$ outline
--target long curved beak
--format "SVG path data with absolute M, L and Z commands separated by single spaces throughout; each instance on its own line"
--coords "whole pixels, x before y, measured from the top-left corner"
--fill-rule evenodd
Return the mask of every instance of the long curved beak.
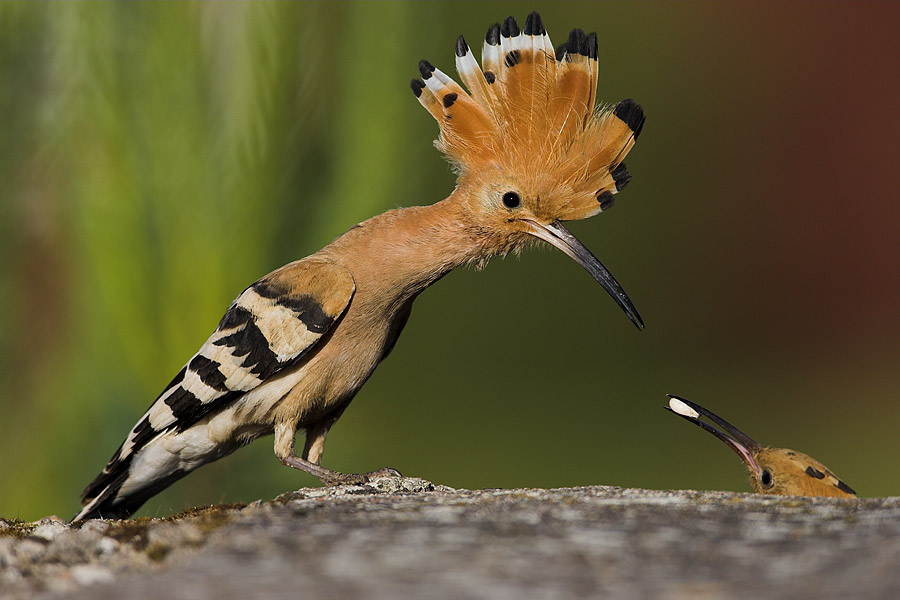
M 625 291 L 613 276 L 593 253 L 557 220 L 547 225 L 540 224 L 530 219 L 526 221 L 531 227 L 530 234 L 549 243 L 562 251 L 588 271 L 591 275 L 613 298 L 639 330 L 644 329 L 644 323 L 637 310 Z
M 761 470 L 754 457 L 762 448 L 758 443 L 741 431 L 711 411 L 686 399 L 668 393 L 669 403 L 665 408 L 717 437 L 736 452 L 747 466 L 755 475 L 760 476 Z M 709 424 L 700 420 L 701 417 L 707 417 L 722 428 L 724 432 Z

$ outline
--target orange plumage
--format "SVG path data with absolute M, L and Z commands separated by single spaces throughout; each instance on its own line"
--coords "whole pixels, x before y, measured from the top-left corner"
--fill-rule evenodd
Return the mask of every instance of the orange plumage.
M 357 224 L 317 253 L 280 268 L 247 287 L 230 306 L 218 327 L 142 416 L 105 467 L 83 493 L 83 508 L 74 519 L 123 517 L 133 514 L 146 500 L 186 474 L 266 434 L 274 434 L 274 454 L 285 465 L 307 472 L 327 484 L 364 483 L 375 477 L 400 475 L 390 468 L 366 473 L 341 473 L 320 465 L 327 433 L 398 339 L 418 295 L 453 269 L 520 249 L 529 241 L 544 240 L 579 263 L 611 296 L 640 330 L 644 323 L 625 291 L 592 252 L 564 227 L 562 221 L 586 218 L 611 206 L 613 197 L 630 179 L 622 162 L 645 121 L 640 107 L 630 99 L 605 109 L 593 109 L 597 77 L 597 36 L 576 30 L 556 53 L 537 13 L 531 13 L 522 33 L 513 17 L 488 29 L 481 69 L 462 37 L 456 43 L 457 68 L 469 92 L 425 60 L 419 65 L 424 80 L 412 80 L 413 92 L 441 127 L 437 145 L 459 169 L 459 181 L 450 196 L 432 205 L 397 208 Z M 303 429 L 307 437 L 299 457 L 295 450 L 295 433 Z
M 555 52 L 537 13 L 531 13 L 521 33 L 513 17 L 490 27 L 485 38 L 481 69 L 462 36 L 457 43 L 456 68 L 471 94 L 426 60 L 419 63 L 423 80 L 413 80 L 413 90 L 441 127 L 436 145 L 460 171 L 460 185 L 479 185 L 471 179 L 496 181 L 498 172 L 535 190 L 533 210 L 561 220 L 583 219 L 612 206 L 612 197 L 631 179 L 622 162 L 638 136 L 645 120 L 638 104 L 628 99 L 613 106 L 594 108 L 598 70 L 597 34 L 575 29 Z M 544 206 L 536 205 L 539 197 Z
M 784 448 L 763 447 L 743 432 L 708 409 L 686 399 L 670 394 L 667 409 L 715 436 L 737 453 L 748 469 L 752 487 L 759 494 L 855 498 L 857 493 L 819 461 L 801 452 Z M 703 417 L 708 418 L 720 428 L 702 421 Z

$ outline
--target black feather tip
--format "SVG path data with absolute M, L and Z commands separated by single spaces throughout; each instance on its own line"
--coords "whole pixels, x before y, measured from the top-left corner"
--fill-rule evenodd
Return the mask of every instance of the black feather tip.
M 569 55 L 582 54 L 587 57 L 586 44 L 586 34 L 582 29 L 576 28 L 571 31 L 566 46 L 566 50 Z
M 417 79 L 412 79 L 410 83 L 411 88 L 414 94 L 417 98 L 421 96 L 422 92 L 425 87 L 425 83 L 421 80 Z
M 514 16 L 510 16 L 505 19 L 501 28 L 501 33 L 505 38 L 514 37 L 519 35 L 520 31 L 518 23 Z
M 542 35 L 546 33 L 541 17 L 537 11 L 533 11 L 527 16 L 523 33 L 532 36 Z
M 645 122 L 645 118 L 641 106 L 633 100 L 629 98 L 617 103 L 613 111 L 615 116 L 624 122 L 634 133 L 635 140 L 637 139 Z
M 557 61 L 562 62 L 565 57 L 566 53 L 567 44 L 563 43 L 558 46 L 555 51 L 555 56 Z
M 460 35 L 456 42 L 456 55 L 459 57 L 464 57 L 468 52 L 469 48 L 462 35 Z
M 587 45 L 588 54 L 587 55 L 590 59 L 594 60 L 598 60 L 598 38 L 596 32 L 591 32 L 593 33 L 588 34 L 586 39 Z
M 610 171 L 615 183 L 617 192 L 625 188 L 631 180 L 632 178 L 626 167 L 624 162 L 619 164 L 616 168 Z
M 840 479 L 836 485 L 837 488 L 849 494 L 856 495 L 856 492 L 849 486 L 845 483 L 842 481 Z
M 615 201 L 613 193 L 609 191 L 604 191 L 597 195 L 597 199 L 600 204 L 601 211 L 606 211 L 614 205 Z
M 500 30 L 501 28 L 499 23 L 495 23 L 489 27 L 485 36 L 485 42 L 490 45 L 493 46 L 499 45 L 500 41 Z
M 419 62 L 418 67 L 421 75 L 424 80 L 426 80 L 431 77 L 435 69 L 435 67 L 431 63 L 424 59 Z

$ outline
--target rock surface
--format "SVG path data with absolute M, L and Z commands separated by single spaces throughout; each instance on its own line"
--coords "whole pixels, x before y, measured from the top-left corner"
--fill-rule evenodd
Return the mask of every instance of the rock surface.
M 385 478 L 364 486 L 303 489 L 283 495 L 270 502 L 200 509 L 169 519 L 87 522 L 75 528 L 49 518 L 32 525 L 0 520 L 0 598 L 94 598 L 98 597 L 224 599 L 249 597 L 338 599 L 357 598 L 515 599 L 522 598 L 637 597 L 686 598 L 900 598 L 900 497 L 852 500 L 762 496 L 721 492 L 655 491 L 598 486 L 566 489 L 456 490 L 413 478 Z

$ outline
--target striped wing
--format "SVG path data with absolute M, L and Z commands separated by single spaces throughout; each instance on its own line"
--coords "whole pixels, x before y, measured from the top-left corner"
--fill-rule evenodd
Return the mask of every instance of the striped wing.
M 207 415 L 221 410 L 274 375 L 298 363 L 345 312 L 355 291 L 355 284 L 348 270 L 336 264 L 312 260 L 300 260 L 275 271 L 247 288 L 233 303 L 223 317 L 216 330 L 165 389 L 142 417 L 101 473 L 83 492 L 82 503 L 86 504 L 114 492 L 128 474 L 128 467 L 135 454 L 159 435 L 186 430 Z

